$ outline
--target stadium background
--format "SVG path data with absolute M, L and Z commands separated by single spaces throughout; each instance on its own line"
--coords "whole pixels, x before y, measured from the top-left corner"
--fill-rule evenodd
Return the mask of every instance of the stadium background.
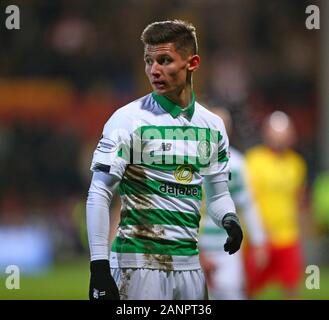
M 17 0 L 0 2 L 0 257 L 0 299 L 86 299 L 89 279 L 89 260 L 85 229 L 84 206 L 90 179 L 89 164 L 106 119 L 119 107 L 132 100 L 149 92 L 150 88 L 144 75 L 143 48 L 139 39 L 142 29 L 151 21 L 178 18 L 190 21 L 197 26 L 202 65 L 195 77 L 195 90 L 199 100 L 205 100 L 228 107 L 233 114 L 235 134 L 231 142 L 243 151 L 260 141 L 259 128 L 264 116 L 273 110 L 280 109 L 289 114 L 297 125 L 299 142 L 296 148 L 306 159 L 308 166 L 308 199 L 300 216 L 306 265 L 318 265 L 320 269 L 320 290 L 309 290 L 301 283 L 303 299 L 329 299 L 329 206 L 326 198 L 329 188 L 329 143 L 329 107 L 328 84 L 329 28 L 325 25 L 329 17 L 328 1 L 280 0 L 199 0 L 172 1 L 132 0 L 67 1 Z M 11 3 L 20 8 L 20 30 L 7 30 L 5 26 L 5 7 Z M 307 30 L 305 8 L 311 4 L 318 5 L 321 13 L 321 30 Z M 21 271 L 20 290 L 6 290 L 6 267 L 11 264 L 19 265 Z M 259 299 L 281 298 L 278 288 L 271 286 L 259 295 Z

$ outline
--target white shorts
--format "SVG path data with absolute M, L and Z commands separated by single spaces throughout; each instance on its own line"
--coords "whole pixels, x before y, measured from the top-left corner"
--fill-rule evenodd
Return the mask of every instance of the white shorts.
M 168 271 L 155 269 L 135 268 L 137 269 L 127 268 L 111 268 L 111 273 L 118 286 L 121 300 L 207 300 L 208 296 L 204 274 L 201 269 L 185 271 Z

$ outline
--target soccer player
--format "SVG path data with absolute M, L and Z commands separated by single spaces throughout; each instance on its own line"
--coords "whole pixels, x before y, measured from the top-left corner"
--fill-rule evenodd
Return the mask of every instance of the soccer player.
M 200 63 L 195 27 L 185 21 L 175 20 L 150 23 L 144 30 L 141 37 L 144 44 L 145 72 L 154 91 L 120 108 L 113 114 L 105 125 L 102 136 L 94 153 L 91 168 L 93 174 L 87 201 L 87 227 L 91 256 L 90 269 L 91 273 L 89 299 L 207 299 L 207 293 L 204 275 L 200 267 L 197 243 L 203 182 L 207 198 L 207 207 L 217 226 L 225 228 L 228 235 L 224 248 L 230 255 L 239 250 L 243 236 L 238 217 L 227 186 L 229 174 L 228 140 L 223 121 L 198 103 L 193 92 L 192 75 L 198 68 Z M 110 257 L 108 252 L 109 218 L 109 207 L 117 184 L 121 198 L 121 217 L 116 237 L 112 245 Z
M 209 214 L 204 213 L 201 222 L 199 247 L 200 247 L 200 259 L 207 281 L 210 298 L 218 300 L 235 300 L 246 299 L 244 266 L 242 253 L 240 251 L 233 255 L 227 255 L 223 249 L 223 245 L 226 239 L 225 230 L 218 228 L 214 223 Z M 247 179 L 247 173 L 245 167 L 245 160 L 243 154 L 231 146 L 229 147 L 230 157 L 231 179 L 228 184 L 231 195 L 240 216 L 245 224 L 247 231 L 247 236 L 253 247 L 257 264 L 260 266 L 264 265 L 266 261 L 266 238 L 254 200 L 251 194 Z M 222 108 L 214 107 L 209 109 L 223 119 L 228 135 L 232 134 L 232 120 L 228 111 Z M 220 247 L 217 243 L 221 243 Z
M 296 132 L 292 121 L 288 115 L 281 111 L 275 111 L 266 118 L 262 127 L 263 144 L 255 146 L 248 150 L 246 154 L 246 162 L 251 182 L 251 186 L 257 202 L 269 244 L 268 251 L 269 258 L 265 267 L 261 270 L 255 266 L 251 255 L 247 254 L 247 271 L 249 292 L 252 297 L 269 282 L 276 282 L 281 285 L 285 298 L 292 299 L 298 298 L 298 291 L 303 269 L 303 264 L 298 216 L 303 195 L 306 175 L 306 164 L 303 158 L 291 148 L 296 141 Z

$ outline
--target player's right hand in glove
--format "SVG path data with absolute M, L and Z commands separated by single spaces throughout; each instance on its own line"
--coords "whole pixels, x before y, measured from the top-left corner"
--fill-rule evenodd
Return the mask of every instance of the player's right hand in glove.
M 120 300 L 119 292 L 116 284 L 110 272 L 110 266 L 108 260 L 96 260 L 90 262 L 90 270 L 91 274 L 90 278 L 89 295 L 89 300 Z
M 224 245 L 224 251 L 229 253 L 230 255 L 233 254 L 239 250 L 240 248 L 243 237 L 243 235 L 239 220 L 237 215 L 233 213 L 228 213 L 223 217 L 222 222 L 222 224 L 228 235 L 228 237 L 225 244 Z

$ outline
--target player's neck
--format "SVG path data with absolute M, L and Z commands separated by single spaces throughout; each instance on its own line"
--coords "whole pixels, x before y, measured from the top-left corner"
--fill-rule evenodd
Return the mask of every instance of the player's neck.
M 167 95 L 166 96 L 167 98 L 179 106 L 183 109 L 187 108 L 191 103 L 192 101 L 192 86 L 190 85 L 188 86 L 187 86 L 182 90 L 178 92 L 174 92 Z
M 281 156 L 285 155 L 288 151 L 290 149 L 286 148 L 280 148 L 268 145 L 269 150 L 273 153 L 279 156 Z

